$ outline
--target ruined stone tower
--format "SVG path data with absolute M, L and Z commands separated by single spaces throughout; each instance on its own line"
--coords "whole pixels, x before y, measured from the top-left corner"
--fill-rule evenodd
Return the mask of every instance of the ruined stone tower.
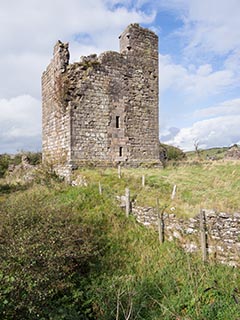
M 136 24 L 130 24 L 120 37 L 120 53 L 110 51 L 102 53 L 99 57 L 93 55 L 82 57 L 80 62 L 69 64 L 69 56 L 68 45 L 58 41 L 54 48 L 54 56 L 42 77 L 43 119 L 43 162 L 51 163 L 56 167 L 75 167 L 91 163 L 98 165 L 113 165 L 120 162 L 132 166 L 147 162 L 159 163 L 158 91 L 158 38 L 152 31 L 143 28 Z

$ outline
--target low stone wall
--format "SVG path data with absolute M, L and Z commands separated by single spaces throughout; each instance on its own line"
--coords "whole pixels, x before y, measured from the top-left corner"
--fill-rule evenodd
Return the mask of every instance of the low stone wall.
M 212 210 L 204 210 L 205 212 L 207 233 L 207 242 L 209 259 L 216 260 L 234 266 L 240 266 L 240 213 L 229 214 L 222 212 L 218 213 Z M 172 214 L 168 214 L 164 213 L 164 233 L 165 239 L 170 241 L 177 239 L 184 249 L 188 252 L 195 252 L 201 250 L 200 237 L 200 220 L 198 215 L 192 218 L 186 219 L 179 218 Z M 145 208 L 141 207 L 132 207 L 132 213 L 136 218 L 138 222 L 148 227 L 153 227 L 157 229 L 158 222 L 157 219 L 157 215 L 155 209 L 150 207 Z

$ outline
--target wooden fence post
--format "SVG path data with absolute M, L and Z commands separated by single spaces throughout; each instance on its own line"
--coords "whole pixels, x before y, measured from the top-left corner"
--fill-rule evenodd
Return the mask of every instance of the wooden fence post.
M 157 216 L 158 226 L 159 240 L 160 244 L 163 244 L 164 242 L 164 223 L 163 212 L 160 212 L 159 203 L 159 199 L 157 199 Z
M 145 175 L 142 175 L 142 187 L 145 187 Z
M 131 208 L 130 199 L 130 192 L 129 188 L 126 188 L 125 191 L 126 207 L 126 216 L 129 217 L 130 212 Z
M 99 182 L 99 194 L 102 195 L 102 189 L 101 182 Z
M 121 179 L 121 165 L 118 165 L 118 178 Z
M 178 186 L 174 185 L 171 197 L 171 200 L 174 200 L 176 193 L 177 187 Z
M 206 224 L 206 220 L 205 211 L 202 209 L 200 209 L 200 216 L 199 214 L 200 220 L 200 237 L 201 243 L 202 255 L 202 259 L 204 263 L 206 263 L 208 258 L 207 245 L 207 235 Z

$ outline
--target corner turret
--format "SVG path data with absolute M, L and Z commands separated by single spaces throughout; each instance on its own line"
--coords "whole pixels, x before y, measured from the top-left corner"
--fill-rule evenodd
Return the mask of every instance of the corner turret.
M 158 59 L 158 36 L 152 31 L 148 29 L 142 28 L 139 24 L 135 23 L 129 25 L 125 30 L 119 37 L 120 41 L 120 54 L 140 54 L 146 58 L 153 58 Z

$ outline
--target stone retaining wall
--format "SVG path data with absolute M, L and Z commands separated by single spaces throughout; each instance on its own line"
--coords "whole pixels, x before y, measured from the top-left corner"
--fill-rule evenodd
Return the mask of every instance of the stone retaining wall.
M 222 212 L 218 213 L 213 210 L 204 210 L 206 218 L 207 236 L 209 258 L 234 266 L 240 266 L 240 213 L 229 214 Z M 186 219 L 179 218 L 172 214 L 168 214 L 164 213 L 165 239 L 168 240 L 178 240 L 180 244 L 184 247 L 187 252 L 195 252 L 201 250 L 200 239 L 200 225 L 199 214 L 192 218 Z M 152 227 L 157 228 L 157 217 L 156 210 L 150 207 L 145 208 L 141 207 L 133 207 L 132 212 L 138 222 L 148 227 Z

